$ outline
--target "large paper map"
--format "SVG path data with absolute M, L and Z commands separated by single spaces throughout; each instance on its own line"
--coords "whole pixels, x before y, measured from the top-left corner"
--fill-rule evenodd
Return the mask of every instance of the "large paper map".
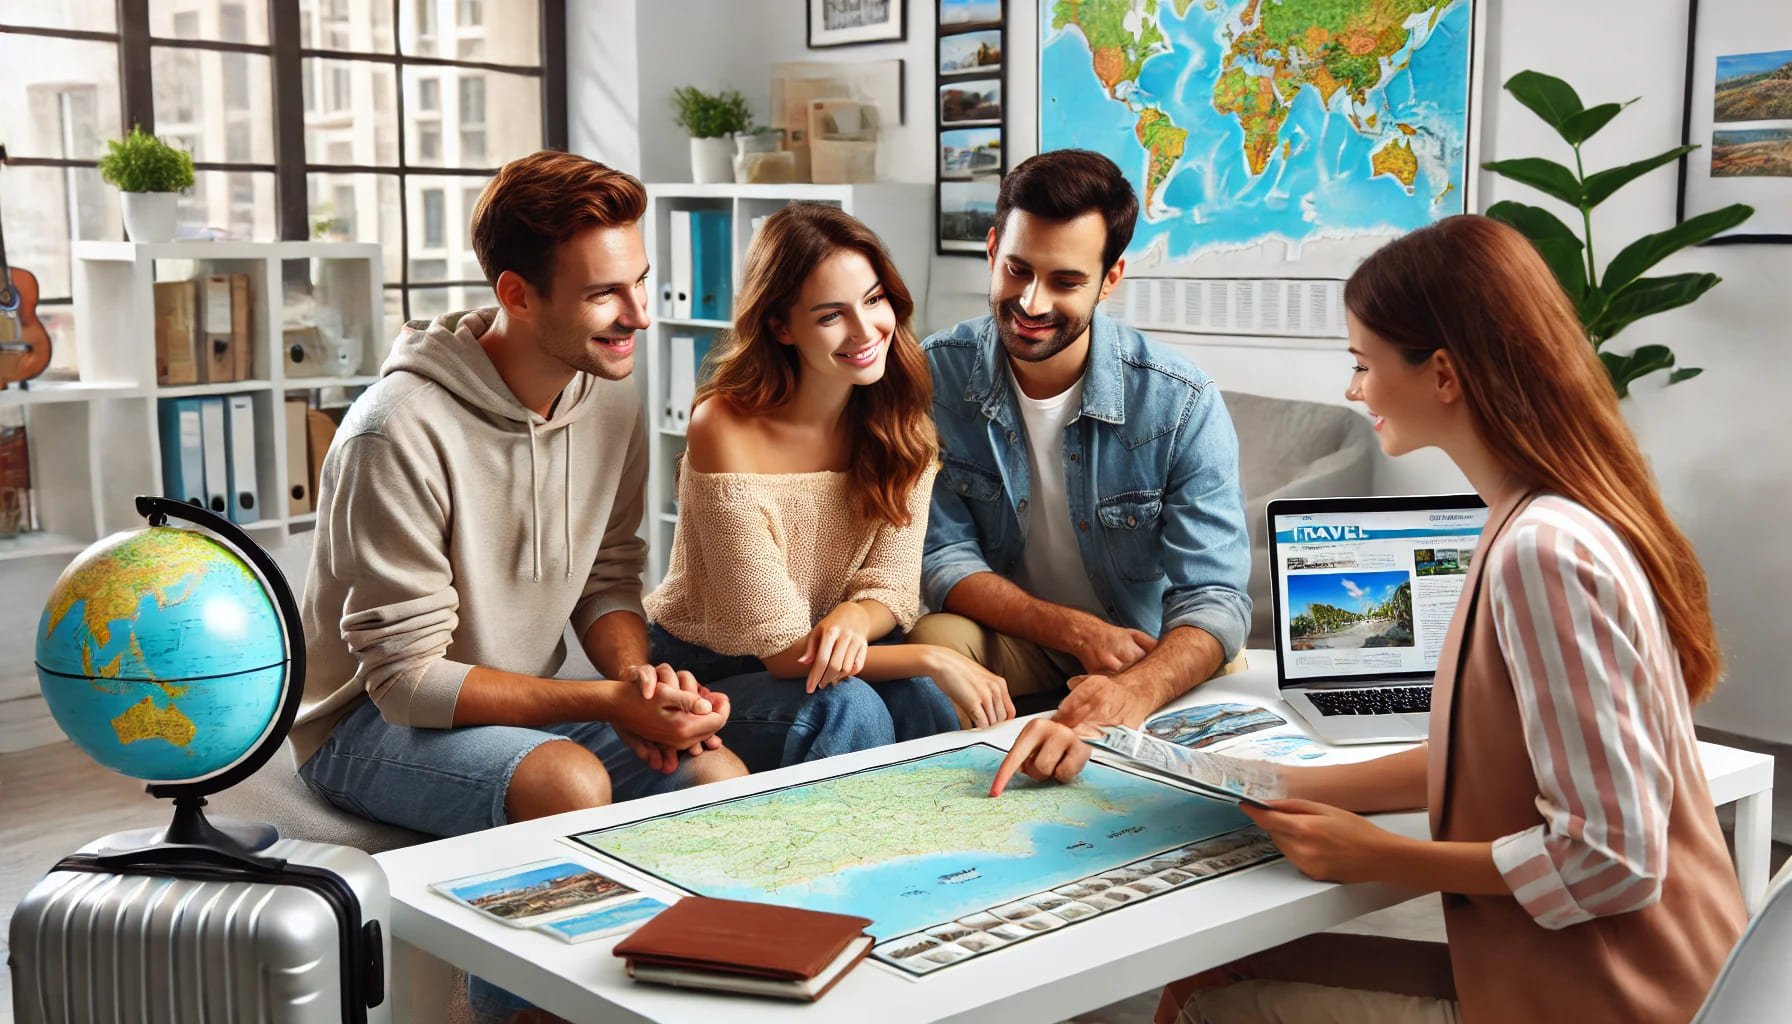
M 987 792 L 1004 751 L 982 744 L 571 837 L 575 841 L 693 893 L 716 897 L 770 902 L 872 918 L 878 958 L 918 974 L 1277 854 L 1237 808 L 1116 768 L 1093 762 L 1073 785 L 1033 784 L 1023 778 L 995 800 Z
M 1126 172 L 1141 198 L 1141 214 L 1128 257 L 1131 271 L 1155 269 L 1156 274 L 1276 273 L 1276 264 L 1299 259 L 1304 276 L 1344 276 L 1367 253 L 1393 236 L 1464 210 L 1473 19 L 1472 0 L 1040 0 L 1040 150 L 1083 147 L 1107 154 Z

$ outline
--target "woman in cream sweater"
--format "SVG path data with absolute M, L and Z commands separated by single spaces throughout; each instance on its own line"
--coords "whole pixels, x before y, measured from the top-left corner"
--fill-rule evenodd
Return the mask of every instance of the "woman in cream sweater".
M 911 326 L 912 298 L 875 235 L 857 220 L 833 207 L 798 202 L 769 217 L 750 247 L 735 319 L 695 397 L 678 485 L 680 515 L 666 580 L 647 600 L 655 659 L 692 672 L 708 689 L 727 695 L 732 714 L 722 739 L 755 771 L 973 725 L 991 725 L 1014 715 L 1004 681 L 953 650 L 900 643 L 900 632 L 917 617 L 921 550 L 938 452 L 931 419 L 931 377 Z

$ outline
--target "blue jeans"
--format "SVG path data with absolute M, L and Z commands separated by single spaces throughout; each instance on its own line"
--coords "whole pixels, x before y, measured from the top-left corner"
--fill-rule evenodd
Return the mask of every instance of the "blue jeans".
M 802 681 L 776 677 L 755 657 L 720 654 L 678 638 L 656 624 L 649 625 L 649 638 L 653 660 L 691 673 L 707 688 L 727 695 L 731 707 L 729 721 L 719 736 L 750 770 L 756 772 L 954 730 L 959 722 L 950 700 L 930 678 L 920 677 L 869 683 L 854 676 L 811 694 L 805 693 Z M 900 631 L 878 643 L 901 643 Z
M 365 701 L 339 721 L 322 747 L 298 771 L 308 787 L 338 807 L 361 816 L 437 836 L 457 836 L 506 824 L 505 799 L 512 775 L 525 756 L 545 742 L 564 739 L 579 743 L 598 757 L 610 779 L 612 799 L 617 802 L 680 789 L 693 784 L 686 759 L 672 775 L 654 771 L 622 743 L 608 723 L 569 723 L 536 728 L 493 726 L 427 729 L 389 725 L 371 701 Z

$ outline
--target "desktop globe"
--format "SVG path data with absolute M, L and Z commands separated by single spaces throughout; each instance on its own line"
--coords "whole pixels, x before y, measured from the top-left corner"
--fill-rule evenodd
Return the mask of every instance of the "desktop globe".
M 240 554 L 202 532 L 165 526 L 166 513 L 149 511 L 159 503 L 254 548 L 241 531 L 204 512 L 161 499 L 139 499 L 138 506 L 156 525 L 103 538 L 81 553 L 58 578 L 41 617 L 36 640 L 36 665 L 42 693 L 56 722 L 75 744 L 106 768 L 153 784 L 207 794 L 236 781 L 220 777 L 276 745 L 284 739 L 283 710 L 292 681 L 282 617 L 274 595 Z

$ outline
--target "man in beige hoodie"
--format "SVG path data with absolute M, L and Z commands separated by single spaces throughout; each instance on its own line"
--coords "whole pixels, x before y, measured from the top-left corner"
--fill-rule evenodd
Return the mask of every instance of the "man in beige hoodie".
M 472 243 L 500 305 L 406 324 L 374 385 L 351 407 L 322 466 L 315 546 L 303 601 L 308 667 L 305 704 L 290 737 L 306 783 L 333 803 L 365 816 L 435 835 L 452 835 L 744 774 L 745 768 L 714 734 L 728 721 L 728 702 L 667 665 L 651 665 L 640 595 L 646 545 L 636 536 L 644 509 L 648 442 L 632 371 L 635 334 L 649 325 L 644 288 L 648 265 L 639 226 L 646 195 L 636 179 L 576 155 L 544 151 L 508 164 L 487 188 L 473 216 Z M 602 680 L 559 680 L 569 622 Z

